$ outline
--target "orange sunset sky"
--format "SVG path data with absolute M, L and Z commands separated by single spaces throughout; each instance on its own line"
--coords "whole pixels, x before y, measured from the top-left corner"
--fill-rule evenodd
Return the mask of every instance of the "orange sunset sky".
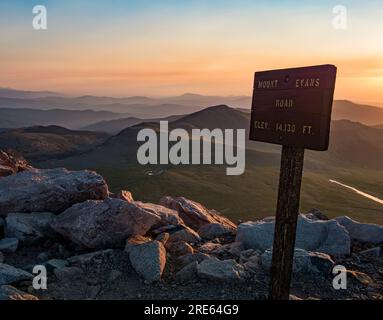
M 332 26 L 334 1 L 199 1 L 167 1 L 100 1 L 13 1 L 3 0 L 0 5 L 0 87 L 8 87 L 30 90 L 49 90 L 72 95 L 106 95 L 121 96 L 138 95 L 159 96 L 176 95 L 188 92 L 212 95 L 252 95 L 253 72 L 260 70 L 331 63 L 338 67 L 336 98 L 383 105 L 383 7 L 381 1 L 342 1 L 347 8 L 348 26 L 346 30 L 337 30 Z M 37 31 L 32 28 L 32 7 L 37 4 L 45 4 L 48 11 L 48 31 Z

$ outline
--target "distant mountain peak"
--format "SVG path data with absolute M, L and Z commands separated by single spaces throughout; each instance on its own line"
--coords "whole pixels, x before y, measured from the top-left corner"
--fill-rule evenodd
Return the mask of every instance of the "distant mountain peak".
M 223 104 L 219 104 L 221 105 L 217 105 L 209 107 L 206 109 L 215 110 L 219 109 L 226 110 L 228 109 L 233 110 L 233 108 L 229 107 L 230 106 Z
M 219 113 L 225 112 L 223 113 L 232 112 L 236 112 L 234 108 L 229 107 L 229 106 L 224 104 L 220 104 L 220 105 L 211 106 L 196 112 L 189 115 L 192 115 L 201 114 L 214 112 L 215 113 L 221 112 Z
M 204 97 L 203 95 L 194 93 L 185 93 L 181 95 L 180 96 L 180 97 L 195 98 L 200 97 Z
M 151 98 L 146 96 L 142 96 L 138 95 L 136 96 L 130 96 L 129 99 L 153 99 Z

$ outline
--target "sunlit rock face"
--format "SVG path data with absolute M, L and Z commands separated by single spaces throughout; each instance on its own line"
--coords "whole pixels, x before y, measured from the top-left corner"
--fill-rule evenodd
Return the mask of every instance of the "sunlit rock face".
M 35 169 L 19 173 L 0 179 L 0 216 L 6 216 L 12 212 L 26 213 L 39 212 L 45 212 L 60 213 L 73 205 L 90 199 L 101 200 L 106 198 L 108 194 L 108 187 L 103 177 L 92 171 L 71 171 L 62 168 L 43 170 Z

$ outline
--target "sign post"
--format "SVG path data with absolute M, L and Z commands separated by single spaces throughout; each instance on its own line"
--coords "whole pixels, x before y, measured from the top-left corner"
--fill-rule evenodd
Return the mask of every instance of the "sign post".
M 278 198 L 276 215 L 271 274 L 270 289 L 269 298 L 275 300 L 288 299 L 289 297 L 293 260 L 299 204 L 304 157 L 304 149 L 302 148 L 283 146 L 282 149 L 281 164 L 279 184 Z
M 266 142 L 282 145 L 282 150 L 277 207 L 276 214 L 269 298 L 275 300 L 288 300 L 289 298 L 297 224 L 299 209 L 300 195 L 305 149 L 324 151 L 328 149 L 332 106 L 336 75 L 336 67 L 332 65 L 323 65 L 311 67 L 286 69 L 256 72 L 255 77 L 250 130 L 250 140 Z

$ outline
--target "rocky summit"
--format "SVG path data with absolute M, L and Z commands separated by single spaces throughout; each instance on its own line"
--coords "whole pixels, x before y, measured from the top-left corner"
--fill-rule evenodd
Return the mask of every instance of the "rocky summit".
M 272 257 L 273 234 L 275 222 L 273 217 L 236 224 L 216 211 L 183 197 L 164 197 L 156 204 L 137 201 L 129 191 L 123 190 L 115 195 L 109 193 L 107 184 L 101 176 L 91 171 L 71 171 L 63 169 L 37 170 L 22 161 L 20 170 L 9 169 L 9 173 L 0 177 L 0 278 L 0 300 L 68 299 L 263 299 L 267 297 Z M 299 216 L 293 267 L 292 296 L 298 299 L 383 299 L 383 226 L 361 223 L 344 216 L 329 220 L 320 210 L 316 209 Z M 47 275 L 47 290 L 39 290 L 32 286 L 35 265 L 46 267 Z M 336 290 L 333 286 L 334 270 L 340 266 L 345 268 L 347 276 L 347 290 Z

